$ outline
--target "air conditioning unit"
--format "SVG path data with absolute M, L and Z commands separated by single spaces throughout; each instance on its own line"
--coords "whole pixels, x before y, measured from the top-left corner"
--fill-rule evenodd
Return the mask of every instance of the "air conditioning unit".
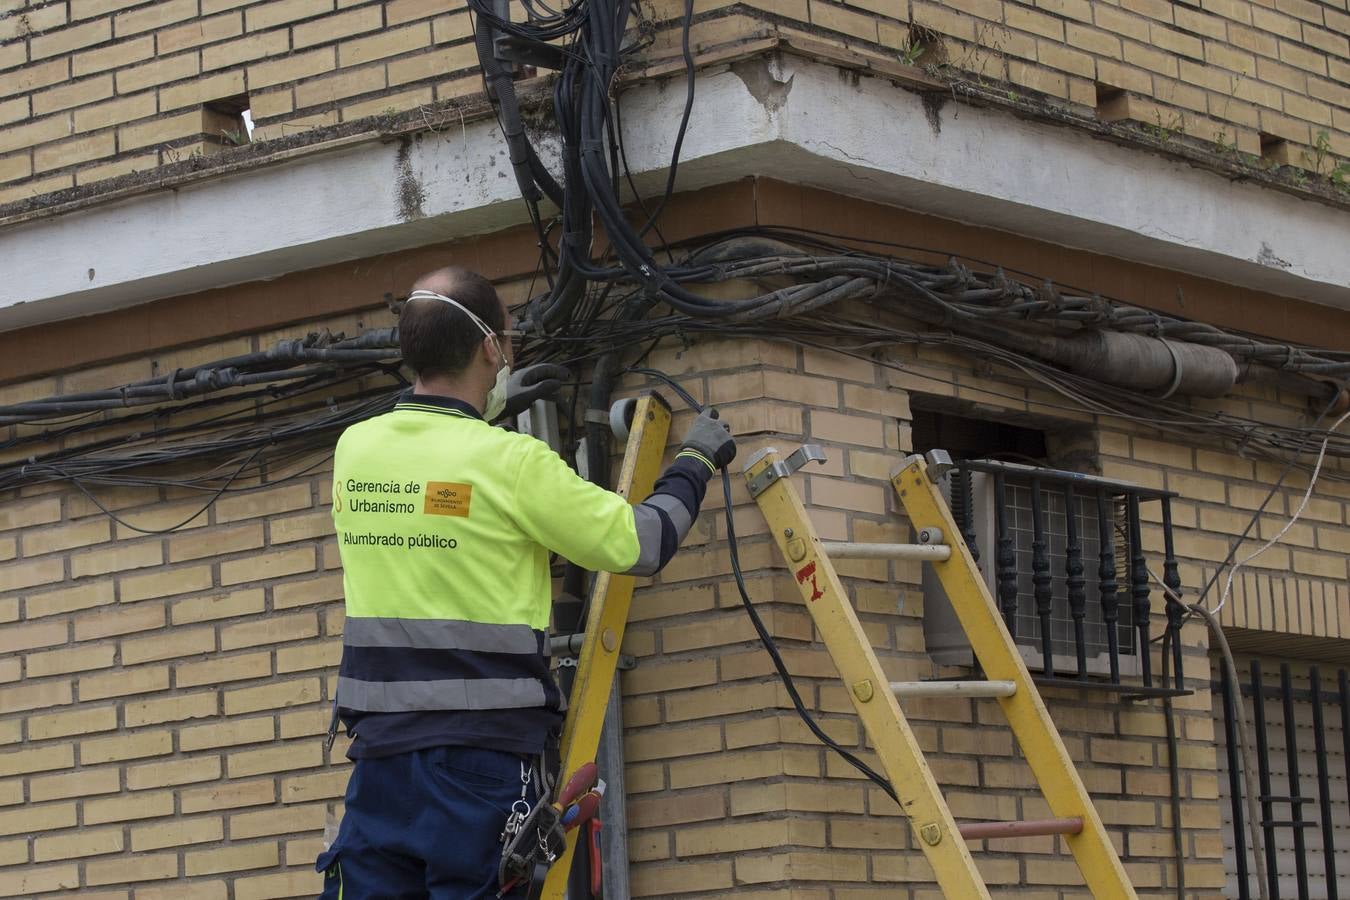
M 1005 516 L 1015 551 L 1018 592 L 1015 640 L 1024 659 L 1032 670 L 1043 669 L 1041 629 L 1032 580 L 1033 527 L 1030 478 L 1004 477 L 1007 494 Z M 1065 570 L 1067 535 L 1066 498 L 1062 490 L 1041 485 L 1041 498 L 1052 584 L 1051 631 L 1054 670 L 1057 675 L 1075 676 L 1078 672 L 1074 622 L 1070 612 Z M 1088 673 L 1110 675 L 1109 647 L 1099 587 L 1100 543 L 1097 498 L 1090 495 L 1075 495 L 1077 529 L 1084 568 L 1086 607 L 1084 627 Z M 974 665 L 974 656 L 949 600 L 931 567 L 925 567 L 923 576 L 925 637 L 930 658 L 942 665 L 970 667 Z M 974 533 L 972 545 L 987 586 L 997 602 L 995 476 L 972 471 L 968 533 Z M 1129 558 L 1123 503 L 1112 506 L 1116 582 L 1120 587 L 1117 629 L 1121 675 L 1140 674 L 1127 570 Z M 950 506 L 956 476 L 941 481 L 941 488 Z

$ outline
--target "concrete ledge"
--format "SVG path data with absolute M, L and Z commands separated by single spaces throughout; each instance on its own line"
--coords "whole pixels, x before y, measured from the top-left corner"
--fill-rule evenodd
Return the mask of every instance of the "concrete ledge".
M 1081 130 L 1021 118 L 1003 110 L 944 101 L 927 83 L 898 87 L 904 72 L 860 76 L 829 64 L 762 50 L 698 73 L 696 105 L 684 146 L 678 187 L 687 190 L 762 175 L 1335 306 L 1350 309 L 1350 214 L 1334 207 L 1194 168 L 1182 162 L 1099 139 Z M 15 274 L 0 285 L 0 328 L 11 329 L 500 229 L 526 220 L 495 121 L 482 117 L 395 138 L 356 131 L 342 141 L 164 188 L 12 224 L 0 233 L 0 270 Z M 659 80 L 636 85 L 624 95 L 627 153 L 643 193 L 662 187 L 684 93 Z

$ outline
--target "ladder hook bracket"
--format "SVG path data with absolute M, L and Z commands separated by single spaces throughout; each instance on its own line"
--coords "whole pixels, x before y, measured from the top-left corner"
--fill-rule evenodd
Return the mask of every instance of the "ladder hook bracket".
M 756 498 L 777 481 L 790 475 L 812 461 L 823 464 L 827 458 L 821 446 L 817 444 L 804 444 L 783 460 L 775 462 L 747 481 L 747 488 L 752 498 Z M 747 461 L 747 469 L 761 458 L 763 454 L 772 451 L 767 448 Z
M 938 480 L 946 476 L 955 466 L 950 454 L 946 450 L 934 449 L 925 454 L 929 478 L 933 480 Z

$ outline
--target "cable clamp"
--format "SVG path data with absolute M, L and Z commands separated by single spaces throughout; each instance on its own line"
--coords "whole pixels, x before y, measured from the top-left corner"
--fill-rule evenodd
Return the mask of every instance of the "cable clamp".
M 166 385 L 168 394 L 170 398 L 175 400 L 182 399 L 185 395 L 178 383 L 178 377 L 182 368 L 175 368 L 166 376 Z
M 1160 394 L 1154 395 L 1157 399 L 1168 399 L 1175 393 L 1182 383 L 1184 373 L 1182 360 L 1178 351 L 1167 338 L 1158 337 L 1171 356 L 1174 369 L 1171 381 L 1167 388 Z
M 961 264 L 955 256 L 949 256 L 947 263 L 948 269 L 955 279 L 955 289 L 964 290 L 971 284 L 973 279 L 971 271 L 965 266 Z M 888 261 L 886 268 L 888 281 L 891 267 Z
M 1002 266 L 998 266 L 991 280 L 993 287 L 1002 293 L 1001 301 L 1005 306 L 1015 301 L 1018 289 L 1022 285 L 1008 278 Z
M 1095 317 L 1092 321 L 1099 324 L 1112 322 L 1115 314 L 1115 307 L 1098 293 L 1094 293 L 1090 299 L 1088 307 L 1091 310 Z
M 1057 312 L 1063 309 L 1063 298 L 1050 279 L 1046 279 L 1042 284 L 1035 292 L 1038 299 L 1047 304 L 1050 312 Z

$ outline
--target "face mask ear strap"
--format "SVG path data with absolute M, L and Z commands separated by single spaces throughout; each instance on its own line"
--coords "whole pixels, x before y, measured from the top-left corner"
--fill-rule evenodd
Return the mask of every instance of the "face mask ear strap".
M 488 337 L 491 338 L 493 344 L 496 349 L 499 359 L 498 367 L 507 366 L 508 364 L 507 359 L 502 348 L 500 341 L 495 334 L 489 334 Z
M 449 304 L 466 314 L 485 336 L 492 338 L 496 341 L 497 335 L 492 330 L 482 319 L 456 300 L 438 293 L 426 290 L 416 290 L 409 295 L 408 300 L 433 299 Z M 500 354 L 500 343 L 496 342 Z

